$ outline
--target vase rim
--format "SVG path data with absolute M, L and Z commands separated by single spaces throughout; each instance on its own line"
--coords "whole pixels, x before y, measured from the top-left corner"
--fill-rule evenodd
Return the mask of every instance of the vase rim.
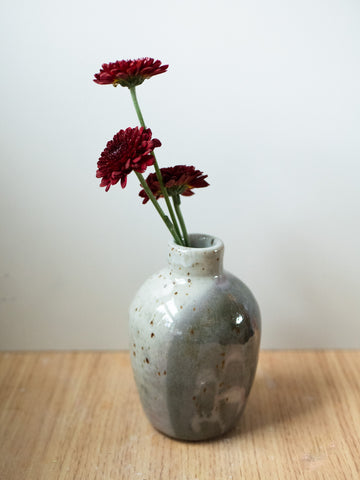
M 190 242 L 190 246 L 186 246 L 178 245 L 172 238 L 169 242 L 169 247 L 176 248 L 183 251 L 189 251 L 193 250 L 198 251 L 209 251 L 223 249 L 224 245 L 221 239 L 213 235 L 200 233 L 192 233 L 188 235 Z

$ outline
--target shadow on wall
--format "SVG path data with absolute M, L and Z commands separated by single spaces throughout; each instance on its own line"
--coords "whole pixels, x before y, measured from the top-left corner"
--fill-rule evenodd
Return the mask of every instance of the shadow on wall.
M 263 300 L 263 308 L 270 314 L 263 322 L 265 348 L 335 348 L 360 348 L 360 329 L 358 319 L 360 318 L 359 281 L 356 273 L 360 271 L 358 258 L 352 260 L 350 252 L 334 249 L 334 242 L 321 245 L 318 238 L 295 236 L 287 232 L 282 236 L 283 242 L 278 251 L 273 255 L 271 267 L 272 275 L 266 277 L 273 282 L 271 287 L 272 297 Z

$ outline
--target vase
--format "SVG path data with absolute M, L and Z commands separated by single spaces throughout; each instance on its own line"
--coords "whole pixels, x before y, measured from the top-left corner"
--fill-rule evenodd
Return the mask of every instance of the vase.
M 131 304 L 129 314 L 130 353 L 134 376 L 144 412 L 153 426 L 161 432 L 175 439 L 193 441 L 206 440 L 223 434 L 235 426 L 245 406 L 254 379 L 259 351 L 261 324 L 259 308 L 253 295 L 247 286 L 233 275 L 223 270 L 224 245 L 220 239 L 209 235 L 191 234 L 189 247 L 180 246 L 170 240 L 168 247 L 168 266 L 152 276 L 141 286 Z

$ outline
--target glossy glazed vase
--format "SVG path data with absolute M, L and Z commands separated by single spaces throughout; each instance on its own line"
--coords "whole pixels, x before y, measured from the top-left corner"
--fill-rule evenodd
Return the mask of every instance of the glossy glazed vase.
M 143 408 L 149 420 L 155 428 L 173 438 L 195 441 L 208 439 L 221 435 L 235 426 L 245 406 L 253 381 L 257 365 L 261 325 L 259 308 L 253 295 L 244 283 L 231 274 L 223 270 L 223 258 L 224 246 L 220 239 L 208 235 L 194 234 L 189 236 L 191 247 L 180 246 L 171 241 L 168 250 L 168 266 L 151 277 L 141 286 L 130 307 L 130 349 L 133 371 Z

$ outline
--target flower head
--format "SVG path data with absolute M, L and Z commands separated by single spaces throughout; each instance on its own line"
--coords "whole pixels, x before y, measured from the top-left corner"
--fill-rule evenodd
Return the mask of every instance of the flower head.
M 94 82 L 102 85 L 111 84 L 116 87 L 119 84 L 124 87 L 130 88 L 141 84 L 144 80 L 156 75 L 166 72 L 168 65 L 161 65 L 161 61 L 160 61 L 148 57 L 134 60 L 124 60 L 113 62 L 114 63 L 103 64 L 99 73 L 95 74 Z
M 106 186 L 105 190 L 108 191 L 111 185 L 114 185 L 120 181 L 123 189 L 127 185 L 127 175 L 133 171 L 143 173 L 147 167 L 154 164 L 154 157 L 152 154 L 154 148 L 161 146 L 161 142 L 157 139 L 152 139 L 152 133 L 150 129 L 140 128 L 136 127 L 131 129 L 130 127 L 125 130 L 121 130 L 116 134 L 112 140 L 108 142 L 97 163 L 98 169 L 96 173 L 96 178 L 102 178 L 100 185 L 102 187 Z
M 194 188 L 201 188 L 210 185 L 204 180 L 208 176 L 203 174 L 203 172 L 196 170 L 194 166 L 178 165 L 177 166 L 160 169 L 162 176 L 164 185 L 169 195 L 172 196 L 179 195 L 190 196 L 195 193 L 191 190 Z M 147 178 L 146 181 L 150 188 L 156 199 L 162 197 L 162 195 L 159 182 L 155 173 L 151 173 Z M 139 196 L 143 198 L 144 205 L 150 199 L 144 190 L 141 190 Z

